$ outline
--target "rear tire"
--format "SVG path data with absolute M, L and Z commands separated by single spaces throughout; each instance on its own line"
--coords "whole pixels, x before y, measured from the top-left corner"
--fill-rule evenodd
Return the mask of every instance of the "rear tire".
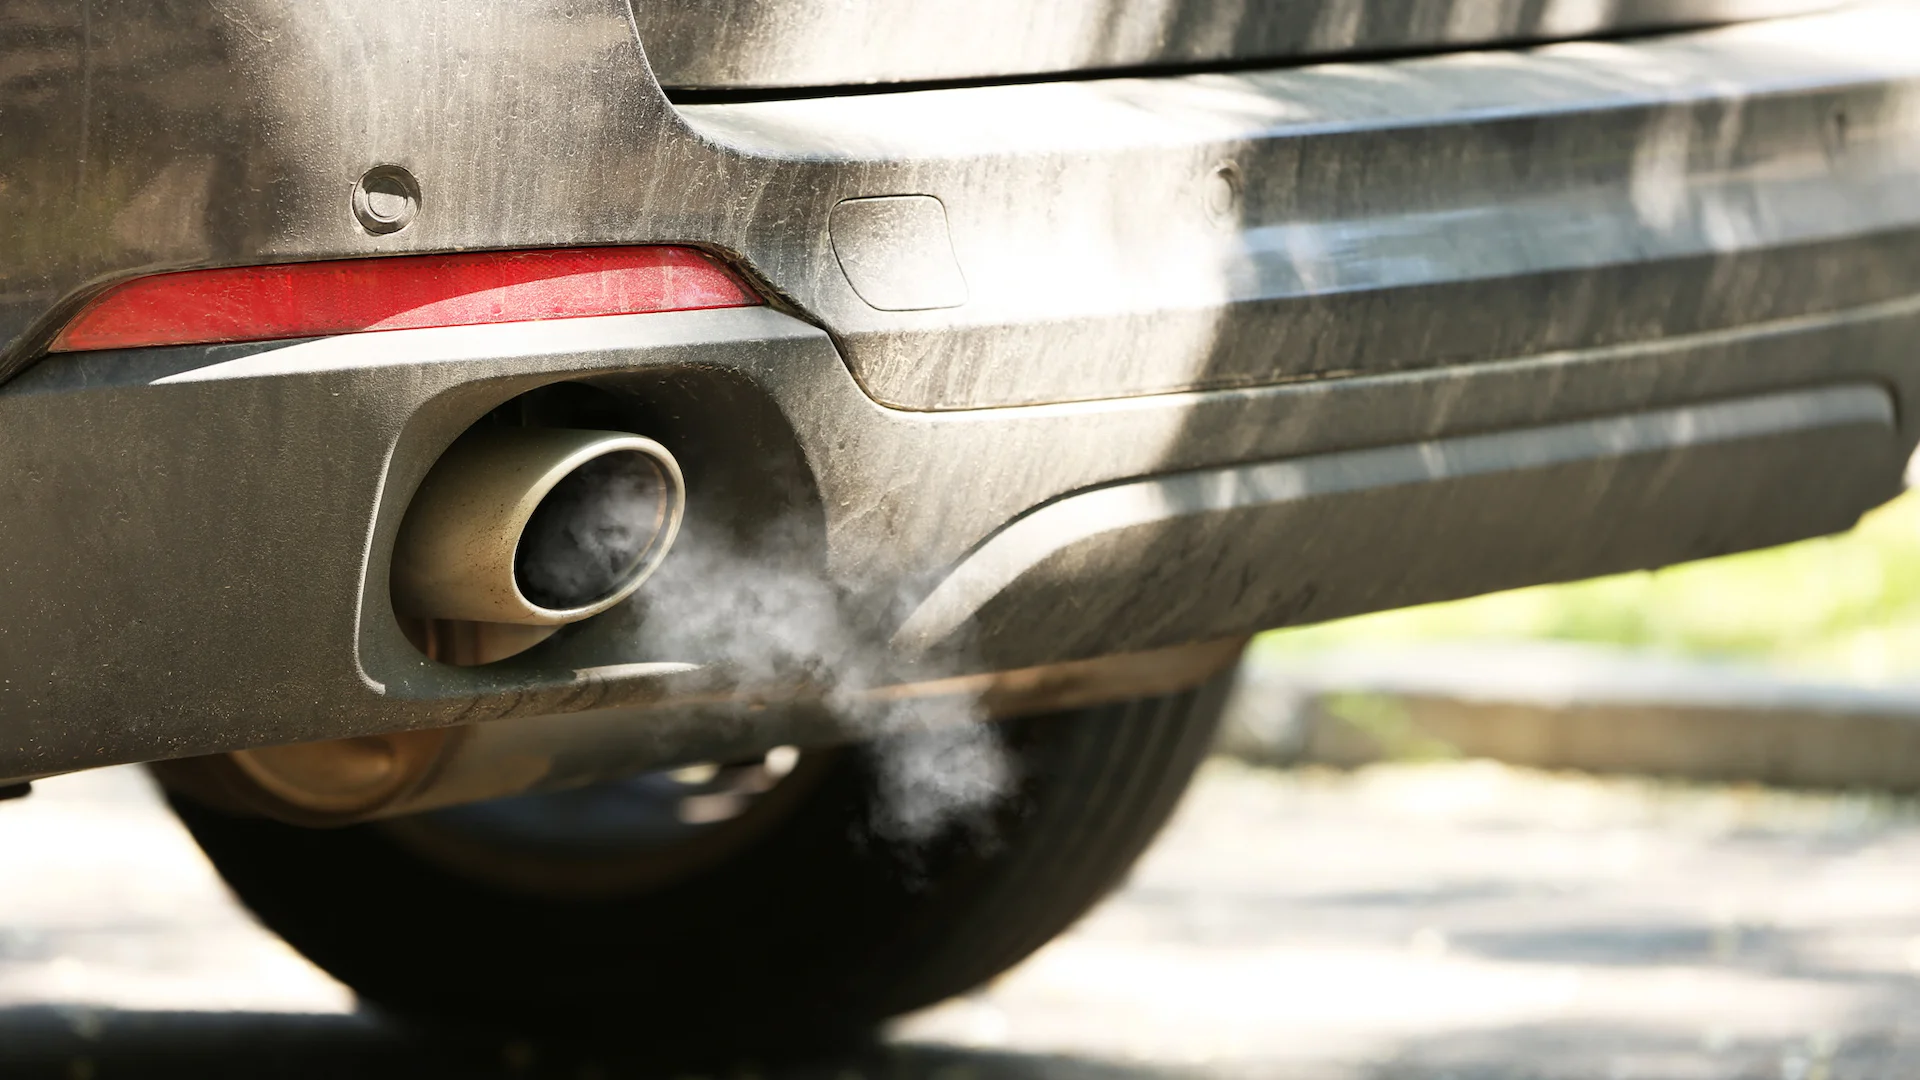
M 668 1048 L 776 1046 L 856 1037 L 881 1020 L 971 988 L 1010 967 L 1071 924 L 1119 881 L 1169 815 L 1209 746 L 1223 699 L 1225 678 L 1190 692 L 996 724 L 1019 783 L 992 812 L 923 844 L 886 840 L 872 828 L 881 780 L 871 747 L 834 753 L 781 816 L 719 859 L 615 895 L 540 895 L 537 888 L 509 888 L 420 853 L 382 825 L 313 830 L 233 816 L 176 798 L 176 810 L 232 888 L 270 929 L 372 1002 L 415 1019 L 509 1026 L 515 1030 L 614 1031 Z

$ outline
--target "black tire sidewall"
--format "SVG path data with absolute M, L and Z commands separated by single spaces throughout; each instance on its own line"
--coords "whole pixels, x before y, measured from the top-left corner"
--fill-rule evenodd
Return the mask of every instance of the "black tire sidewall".
M 1210 741 L 1223 690 L 1217 683 L 1186 694 L 1007 722 L 999 729 L 1020 775 L 1015 789 L 988 817 L 920 846 L 888 841 L 870 830 L 877 780 L 870 753 L 841 753 L 805 799 L 750 846 L 697 876 L 615 899 L 557 899 L 504 891 L 435 867 L 372 826 L 311 830 L 229 815 L 175 797 L 179 815 L 242 901 L 289 943 L 365 997 L 407 1016 L 453 1022 L 634 1032 L 685 1044 L 850 1037 L 884 1018 L 966 989 L 1010 966 L 1071 923 L 1113 886 L 1164 821 Z

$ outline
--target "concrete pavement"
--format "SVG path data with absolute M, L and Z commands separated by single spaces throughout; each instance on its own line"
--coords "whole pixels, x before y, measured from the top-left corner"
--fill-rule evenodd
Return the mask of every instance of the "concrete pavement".
M 1880 796 L 1803 794 L 1558 775 L 1474 762 L 1285 772 L 1216 761 L 1130 884 L 1071 933 L 986 990 L 903 1020 L 883 1044 L 834 1060 L 772 1069 L 742 1063 L 713 1075 L 960 1080 L 1145 1080 L 1188 1076 L 1336 1080 L 1729 1078 L 1909 1080 L 1920 1066 L 1920 804 Z M 0 1077 L 629 1076 L 650 1072 L 646 1047 L 576 1049 L 515 1041 L 434 1042 L 357 1011 L 349 994 L 255 926 L 234 905 L 135 770 L 113 770 L 47 782 L 30 800 L 0 807 L 0 843 L 9 863 L 0 914 Z

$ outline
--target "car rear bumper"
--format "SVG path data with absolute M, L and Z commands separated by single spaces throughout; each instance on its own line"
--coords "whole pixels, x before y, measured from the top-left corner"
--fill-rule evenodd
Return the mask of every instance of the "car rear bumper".
M 537 384 L 584 379 L 647 399 L 664 420 L 653 432 L 690 459 L 691 504 L 735 526 L 757 517 L 804 569 L 852 598 L 838 620 L 876 619 L 900 671 L 925 676 L 1026 667 L 1241 635 L 1256 629 L 1512 586 L 1662 564 L 1837 530 L 1895 492 L 1914 434 L 1901 421 L 1920 383 L 1912 358 L 1920 301 L 1639 347 L 1337 382 L 941 414 L 886 410 L 862 394 L 824 333 L 767 308 L 613 317 L 559 323 L 389 332 L 287 344 L 83 354 L 39 366 L 0 393 L 8 462 L 0 477 L 8 587 L 0 597 L 0 774 L 19 775 L 257 745 L 594 709 L 638 709 L 781 690 L 734 670 L 792 633 L 793 608 L 749 609 L 724 645 L 694 634 L 675 652 L 638 630 L 649 589 L 668 588 L 717 533 L 690 528 L 636 605 L 595 617 L 522 657 L 476 669 L 427 662 L 401 635 L 386 594 L 393 535 L 415 485 L 446 443 L 485 410 Z M 754 494 L 772 475 L 795 480 L 777 499 Z
M 293 195 L 270 227 L 174 265 L 547 244 L 695 242 L 727 254 L 780 300 L 765 308 L 361 334 L 314 341 L 15 358 L 18 375 L 0 388 L 0 778 L 286 742 L 588 710 L 652 710 L 740 690 L 742 651 L 642 647 L 640 606 L 601 615 L 518 659 L 468 670 L 428 662 L 402 638 L 386 594 L 392 539 L 415 486 L 453 435 L 504 400 L 551 381 L 589 380 L 647 402 L 655 436 L 689 462 L 690 507 L 720 534 L 777 535 L 908 678 L 1023 668 L 1154 649 L 1474 592 L 1662 564 L 1838 530 L 1894 492 L 1919 431 L 1908 420 L 1920 381 L 1920 113 L 1912 11 L 1887 9 L 1626 43 L 1281 72 L 689 107 L 671 114 L 654 87 L 641 134 L 603 116 L 569 159 L 460 127 L 431 139 L 398 117 L 302 159 L 317 193 Z M 349 180 L 395 131 L 413 132 L 428 207 L 415 227 L 382 239 L 352 234 L 319 175 L 337 155 Z M 692 529 L 660 581 L 701 549 Z

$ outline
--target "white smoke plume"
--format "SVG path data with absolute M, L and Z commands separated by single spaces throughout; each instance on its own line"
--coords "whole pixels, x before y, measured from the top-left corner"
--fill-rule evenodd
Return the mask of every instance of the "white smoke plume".
M 801 683 L 817 688 L 851 741 L 864 741 L 873 756 L 878 788 L 869 825 L 875 837 L 912 846 L 927 843 L 962 825 L 981 832 L 1016 780 L 1010 754 L 976 698 L 951 696 L 889 700 L 867 692 L 890 683 L 893 660 L 886 640 L 892 621 L 884 610 L 865 617 L 849 612 L 841 590 L 805 564 L 802 532 L 789 524 L 772 525 L 744 544 L 689 524 L 660 572 L 641 592 L 645 613 L 640 632 L 643 655 L 721 665 L 736 674 L 740 691 L 776 691 Z
M 1006 795 L 1014 781 L 1010 757 L 997 729 L 980 715 L 977 701 L 936 698 L 895 703 L 890 732 L 875 741 L 879 793 L 870 827 L 881 838 L 913 844 L 929 843 L 958 825 L 969 826 L 977 835 L 991 828 L 986 816 Z

